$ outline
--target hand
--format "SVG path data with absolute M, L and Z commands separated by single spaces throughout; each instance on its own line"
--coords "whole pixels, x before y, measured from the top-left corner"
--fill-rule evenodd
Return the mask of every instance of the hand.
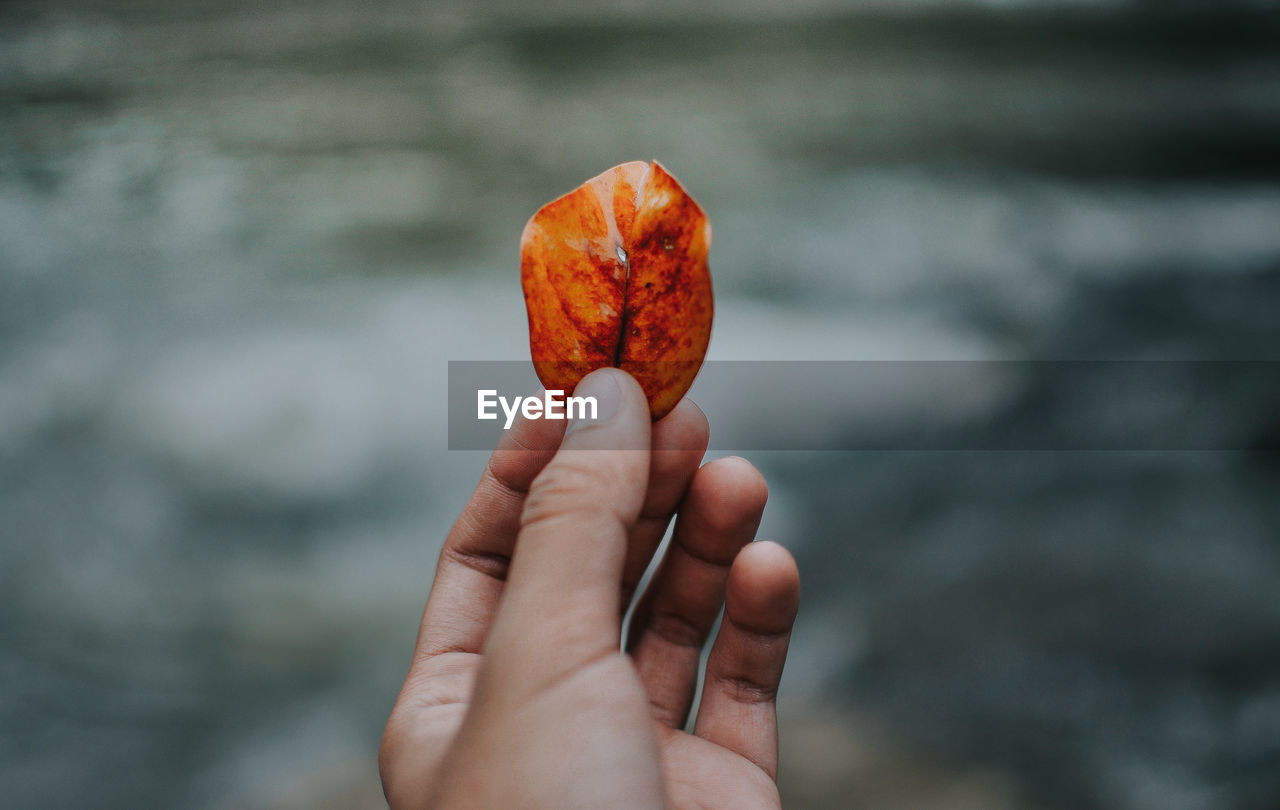
M 744 459 L 724 458 L 699 467 L 709 433 L 703 413 L 687 400 L 652 427 L 642 390 L 628 375 L 608 368 L 589 375 L 574 393 L 598 398 L 599 420 L 574 424 L 561 440 L 563 421 L 521 420 L 503 437 L 478 486 L 444 544 L 408 676 L 384 732 L 380 760 L 384 791 L 393 810 L 413 808 L 592 808 L 776 808 L 777 730 L 774 701 L 798 604 L 799 577 L 793 558 L 776 543 L 752 542 L 768 492 L 762 476 Z M 631 619 L 627 652 L 620 650 L 621 618 L 677 507 L 679 511 L 670 551 Z M 704 690 L 692 734 L 682 731 L 693 700 L 699 655 L 722 604 L 726 613 L 707 663 Z

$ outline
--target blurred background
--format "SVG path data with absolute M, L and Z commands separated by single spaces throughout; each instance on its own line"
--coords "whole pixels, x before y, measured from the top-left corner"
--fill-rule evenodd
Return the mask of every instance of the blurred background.
M 1280 5 L 1270 2 L 831 0 L 620 3 L 611 9 L 560 2 L 246 2 L 55 0 L 0 8 L 0 797 L 16 807 L 379 808 L 375 744 L 405 670 L 440 541 L 479 473 L 484 453 L 446 451 L 444 404 L 446 361 L 528 358 L 516 243 L 524 222 L 540 204 L 623 160 L 659 158 L 701 202 L 713 220 L 717 315 L 712 359 L 1280 359 Z M 797 553 L 805 600 L 783 689 L 781 788 L 788 808 L 1244 810 L 1280 807 L 1280 462 L 1264 452 L 749 453 L 772 483 L 764 529 Z M 1046 416 L 1053 364 L 1045 376 L 962 400 L 973 426 Z M 1248 446 L 1280 441 L 1280 411 L 1239 406 L 1236 388 L 1202 406 Z M 1161 401 L 1123 402 L 1128 420 L 1161 419 Z

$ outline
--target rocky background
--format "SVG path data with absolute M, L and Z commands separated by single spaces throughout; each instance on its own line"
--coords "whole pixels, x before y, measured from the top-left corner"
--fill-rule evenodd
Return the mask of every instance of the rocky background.
M 613 164 L 657 157 L 697 196 L 714 221 L 717 323 L 710 356 L 722 359 L 1280 360 L 1280 6 L 1272 2 L 832 0 L 625 3 L 610 11 L 563 2 L 244 2 L 57 0 L 0 7 L 0 797 L 10 807 L 379 808 L 375 745 L 405 668 L 440 540 L 483 465 L 483 453 L 447 451 L 443 407 L 447 360 L 524 358 L 528 349 L 517 275 L 517 235 L 535 207 Z M 1280 479 L 1275 381 L 1265 376 L 1189 406 L 1221 422 L 1246 452 L 754 452 L 774 487 L 764 533 L 791 546 L 803 567 L 805 601 L 784 688 L 782 789 L 788 808 L 1260 810 L 1280 805 Z M 969 402 L 958 445 L 978 447 L 1006 421 L 1052 423 L 1053 362 L 1038 377 Z M 1112 403 L 1104 389 L 1097 419 L 1161 420 L 1165 400 Z

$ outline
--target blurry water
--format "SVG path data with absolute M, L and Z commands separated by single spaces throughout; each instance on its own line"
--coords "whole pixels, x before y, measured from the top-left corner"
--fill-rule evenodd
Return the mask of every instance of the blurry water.
M 725 359 L 1104 358 L 1280 359 L 1280 26 L 1271 4 L 861 2 L 632 4 L 612 13 L 567 5 L 76 2 L 5 6 L 0 22 L 0 791 L 13 806 L 378 807 L 374 746 L 404 669 L 439 542 L 483 463 L 483 454 L 444 451 L 443 380 L 447 359 L 521 359 L 527 351 L 516 269 L 519 228 L 539 204 L 623 159 L 662 159 L 712 215 L 718 315 L 711 356 Z M 1277 464 L 1270 454 L 781 454 L 753 457 L 770 475 L 774 497 L 763 531 L 796 549 L 805 578 L 805 607 L 785 688 L 783 790 L 791 807 L 1265 808 L 1280 798 L 1280 610 L 1272 597 L 1280 566 Z M 993 418 L 1039 419 L 1048 379 L 984 400 Z M 1273 446 L 1280 423 L 1225 396 L 1213 409 Z

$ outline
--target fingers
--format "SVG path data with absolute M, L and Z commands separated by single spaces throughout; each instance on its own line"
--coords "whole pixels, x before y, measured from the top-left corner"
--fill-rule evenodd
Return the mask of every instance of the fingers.
M 744 548 L 732 565 L 728 585 L 724 619 L 708 659 L 705 681 L 694 734 L 742 755 L 776 779 L 778 749 L 775 699 L 799 602 L 799 572 L 792 557 L 782 546 L 769 542 L 758 542 Z
M 521 417 L 501 438 L 474 493 L 446 538 L 422 621 L 415 662 L 446 651 L 479 652 L 498 605 L 520 522 L 520 517 L 530 485 L 554 455 L 564 433 L 564 421 L 543 419 L 532 420 Z
M 559 451 L 531 484 L 506 588 L 485 651 L 493 670 L 509 669 L 526 689 L 537 689 L 542 684 L 607 653 L 617 653 L 620 587 L 628 533 L 639 516 L 649 475 L 650 415 L 643 392 L 631 377 L 615 369 L 601 369 L 585 377 L 574 396 L 597 398 L 598 420 L 571 423 Z
M 529 485 L 555 454 L 564 433 L 563 420 L 531 420 L 520 416 L 510 431 L 504 432 L 469 503 L 465 506 L 444 544 L 419 636 L 419 658 L 450 651 L 479 652 L 492 620 L 501 594 Z M 705 450 L 708 432 L 705 414 L 687 399 L 653 426 L 652 444 L 654 452 L 648 495 L 640 519 L 631 531 L 623 580 L 623 610 L 648 564 L 685 489 Z
M 769 490 L 762 476 L 750 463 L 740 458 L 725 458 L 708 463 L 695 474 L 682 506 L 669 551 L 652 585 L 636 609 L 629 635 L 630 651 L 649 698 L 655 718 L 674 729 L 683 727 L 695 692 L 700 652 L 724 601 L 730 566 L 741 549 L 754 538 Z
M 665 417 L 652 425 L 652 450 L 647 495 L 639 517 L 629 535 L 622 579 L 620 610 L 624 614 L 638 584 L 660 543 L 670 521 L 700 464 L 708 443 L 709 429 L 705 415 L 692 401 L 684 399 Z

